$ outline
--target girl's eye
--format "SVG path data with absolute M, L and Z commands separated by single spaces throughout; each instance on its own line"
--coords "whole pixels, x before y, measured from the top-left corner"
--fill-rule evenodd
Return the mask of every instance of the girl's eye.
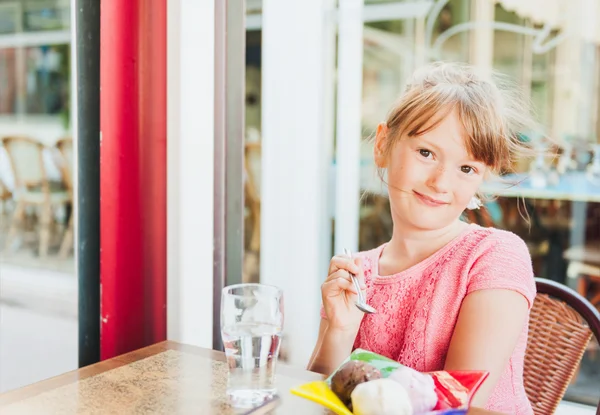
M 461 166 L 461 171 L 466 174 L 473 174 L 475 172 L 474 168 L 473 168 L 469 166 Z
M 419 151 L 422 156 L 426 158 L 428 158 L 432 155 L 431 151 L 424 149 L 420 149 Z

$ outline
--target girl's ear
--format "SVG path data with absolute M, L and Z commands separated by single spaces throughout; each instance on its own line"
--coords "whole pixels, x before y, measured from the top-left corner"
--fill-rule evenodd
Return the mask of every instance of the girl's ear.
M 387 168 L 387 160 L 384 154 L 384 150 L 386 145 L 387 135 L 388 131 L 386 123 L 380 123 L 377 127 L 374 149 L 374 159 L 377 167 L 382 168 Z

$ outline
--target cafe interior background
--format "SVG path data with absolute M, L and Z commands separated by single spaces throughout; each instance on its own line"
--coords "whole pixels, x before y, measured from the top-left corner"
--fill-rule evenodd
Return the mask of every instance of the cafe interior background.
M 489 182 L 483 190 L 492 196 L 483 209 L 471 213 L 464 219 L 513 231 L 528 243 L 536 274 L 573 287 L 600 308 L 600 5 L 594 0 L 528 0 L 387 1 L 383 0 L 306 2 L 306 12 L 292 17 L 277 2 L 247 0 L 245 61 L 244 236 L 242 280 L 278 284 L 286 290 L 286 325 L 281 359 L 303 366 L 317 335 L 320 280 L 324 279 L 328 258 L 346 245 L 356 250 L 373 249 L 392 235 L 388 199 L 372 165 L 370 136 L 400 93 L 410 72 L 427 61 L 440 59 L 473 63 L 485 71 L 493 69 L 508 76 L 529 95 L 546 136 L 522 132 L 538 148 L 546 148 L 554 157 L 516 162 L 515 171 L 530 177 L 527 185 L 508 187 Z M 0 0 L 0 141 L 0 293 L 0 393 L 77 368 L 77 271 L 74 253 L 73 188 L 73 80 L 70 73 L 73 38 L 72 2 L 67 0 Z M 565 399 L 595 406 L 600 382 L 600 347 L 593 339 Z M 15 187 L 15 169 L 27 169 L 48 184 L 49 204 L 24 197 Z M 12 137 L 36 142 L 29 151 L 12 154 L 6 150 Z M 306 92 L 295 81 L 309 73 L 316 80 Z M 312 29 L 295 20 L 307 18 L 323 23 Z M 289 223 L 294 214 L 303 218 L 295 223 Z M 292 68 L 285 59 L 298 63 Z

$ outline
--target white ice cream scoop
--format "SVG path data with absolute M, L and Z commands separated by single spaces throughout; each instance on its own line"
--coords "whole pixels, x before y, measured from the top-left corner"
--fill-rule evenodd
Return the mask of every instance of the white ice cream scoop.
M 389 379 L 379 379 L 362 383 L 356 386 L 351 395 L 352 405 L 354 415 L 412 415 L 413 411 L 408 392 L 399 383 Z

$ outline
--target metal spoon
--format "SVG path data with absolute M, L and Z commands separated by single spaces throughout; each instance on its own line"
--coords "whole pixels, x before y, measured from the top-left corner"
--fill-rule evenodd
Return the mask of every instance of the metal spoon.
M 358 298 L 355 304 L 357 308 L 365 313 L 370 314 L 376 313 L 376 310 L 374 308 L 367 304 L 365 300 L 359 284 L 358 280 L 354 274 L 350 273 L 350 276 L 356 290 Z M 352 255 L 349 249 L 344 248 L 344 253 L 352 259 Z

